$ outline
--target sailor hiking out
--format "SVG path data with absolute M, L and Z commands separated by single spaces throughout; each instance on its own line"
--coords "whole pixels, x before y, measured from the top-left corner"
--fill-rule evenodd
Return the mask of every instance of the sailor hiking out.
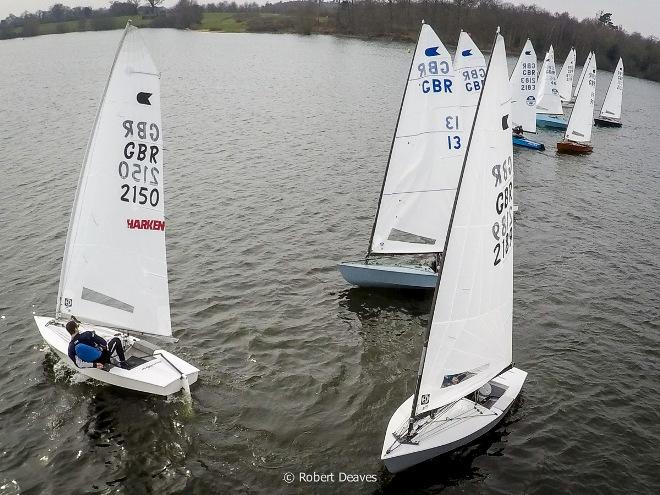
M 128 369 L 125 359 L 123 347 L 120 339 L 116 337 L 111 339 L 109 342 L 97 335 L 92 331 L 79 332 L 79 322 L 76 320 L 70 320 L 66 325 L 66 329 L 72 337 L 68 347 L 68 355 L 78 368 L 88 368 L 95 367 L 103 370 L 106 364 L 116 364 L 111 361 L 112 356 L 116 353 L 118 360 L 118 364 L 121 368 Z

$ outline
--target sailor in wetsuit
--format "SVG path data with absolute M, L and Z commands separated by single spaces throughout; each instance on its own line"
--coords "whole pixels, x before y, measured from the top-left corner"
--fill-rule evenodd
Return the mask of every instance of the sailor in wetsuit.
M 120 339 L 116 337 L 107 342 L 101 337 L 97 335 L 92 331 L 85 331 L 79 334 L 79 322 L 72 320 L 66 324 L 66 328 L 71 336 L 71 340 L 68 347 L 68 355 L 78 368 L 86 368 L 95 367 L 103 370 L 105 364 L 110 364 L 112 355 L 116 353 L 119 360 L 119 366 L 125 369 L 128 369 L 125 359 L 123 347 Z

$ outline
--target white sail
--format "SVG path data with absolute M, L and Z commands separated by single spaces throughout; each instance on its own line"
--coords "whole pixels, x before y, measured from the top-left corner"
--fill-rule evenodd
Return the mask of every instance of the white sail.
M 504 41 L 498 34 L 475 121 L 456 200 L 454 216 L 448 236 L 444 262 L 434 301 L 428 345 L 425 353 L 415 415 L 454 402 L 472 392 L 497 375 L 512 363 L 513 251 L 513 173 L 510 119 L 510 89 Z
M 557 79 L 557 88 L 562 101 L 571 101 L 573 90 L 573 84 L 576 60 L 576 53 L 575 49 L 571 48 L 564 63 Z
M 563 115 L 563 110 L 560 97 L 557 88 L 555 63 L 554 62 L 554 51 L 552 45 L 544 58 L 543 69 L 538 82 L 537 95 L 537 114 Z
M 569 120 L 565 136 L 566 139 L 576 142 L 582 143 L 586 143 L 590 141 L 592 132 L 595 95 L 596 87 L 596 61 L 595 56 L 591 56 L 585 71 L 585 75 L 578 92 L 574 108 Z
M 536 132 L 537 57 L 530 39 L 528 39 L 524 47 L 510 78 L 512 96 L 511 101 L 512 108 L 511 113 L 512 127 L 521 126 L 524 131 L 529 132 Z
M 574 90 L 573 96 L 576 97 L 578 92 L 579 87 L 580 87 L 585 75 L 585 70 L 587 67 L 592 56 L 592 52 L 589 52 L 589 53 L 580 73 L 580 75 L 576 86 Z
M 434 253 L 442 250 L 466 142 L 462 133 L 464 125 L 461 121 L 456 92 L 455 78 L 450 54 L 430 26 L 423 23 L 408 79 L 376 219 L 371 244 L 371 253 Z
M 456 83 L 459 102 L 461 109 L 463 131 L 465 136 L 469 134 L 486 73 L 486 62 L 482 53 L 471 38 L 468 33 L 461 31 L 454 59 L 454 68 L 456 76 Z
M 617 65 L 600 112 L 600 116 L 612 119 L 620 119 L 621 115 L 623 87 L 624 71 L 623 62 L 621 58 L 620 58 Z
M 112 327 L 160 335 L 171 335 L 166 257 L 163 182 L 164 177 L 160 101 L 160 75 L 136 28 L 129 25 L 124 32 L 91 136 L 80 177 L 67 238 L 61 275 L 57 307 L 57 314 L 74 315 L 84 321 Z

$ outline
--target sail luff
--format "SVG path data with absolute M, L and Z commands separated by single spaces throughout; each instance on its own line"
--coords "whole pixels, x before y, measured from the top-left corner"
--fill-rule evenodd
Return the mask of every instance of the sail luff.
M 56 318 L 60 318 L 61 315 L 71 316 L 61 311 L 62 301 L 62 294 L 64 278 L 69 250 L 69 245 L 72 234 L 77 225 L 75 212 L 79 201 L 82 196 L 81 191 L 87 168 L 91 149 L 94 144 L 93 139 L 99 124 L 99 119 L 102 112 L 106 96 L 115 67 L 131 23 L 129 19 L 123 32 L 115 54 L 108 78 L 107 78 L 102 97 L 96 113 L 95 120 L 89 136 L 83 160 L 83 165 L 80 171 L 77 185 L 68 225 L 67 232 L 58 288 L 58 294 L 56 302 Z
M 474 119 L 473 119 L 460 173 L 451 213 L 443 250 L 444 255 L 441 259 L 437 271 L 438 275 L 431 308 L 430 315 L 425 335 L 416 385 L 412 405 L 408 434 L 412 432 L 413 423 L 417 413 L 417 407 L 426 360 L 429 342 L 431 335 L 433 321 L 438 295 L 443 278 L 447 250 L 450 240 L 460 192 L 471 145 L 482 99 L 484 94 L 484 90 L 482 90 L 479 95 Z M 491 56 L 487 66 L 484 87 L 488 84 L 488 76 L 493 59 L 494 51 L 497 44 L 498 40 L 502 38 L 498 28 L 491 51 Z
M 396 122 L 390 148 L 386 167 L 382 182 L 377 208 L 374 218 L 369 242 L 368 244 L 367 257 L 372 254 L 372 245 L 376 228 L 386 182 L 392 156 L 392 152 L 395 144 L 397 133 L 402 111 L 408 90 L 408 82 L 411 76 L 419 41 L 421 37 L 421 30 L 425 24 L 422 20 L 422 28 L 420 28 L 420 34 L 418 37 L 411 59 L 408 75 L 404 89 Z

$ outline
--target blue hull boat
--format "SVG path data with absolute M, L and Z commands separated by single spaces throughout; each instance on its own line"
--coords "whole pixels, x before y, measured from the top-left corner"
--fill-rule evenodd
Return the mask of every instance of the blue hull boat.
M 546 149 L 543 143 L 533 141 L 521 136 L 516 136 L 512 136 L 513 145 L 515 146 L 537 150 L 542 151 Z
M 555 129 L 566 130 L 568 123 L 562 116 L 541 114 L 536 116 L 536 120 L 537 126 L 546 127 Z
M 437 273 L 433 271 L 430 267 L 422 265 L 401 265 L 397 266 L 391 265 L 367 264 L 363 262 L 344 262 L 339 264 L 338 268 L 342 275 L 348 283 L 361 287 L 399 288 L 400 289 L 434 289 L 437 282 Z

